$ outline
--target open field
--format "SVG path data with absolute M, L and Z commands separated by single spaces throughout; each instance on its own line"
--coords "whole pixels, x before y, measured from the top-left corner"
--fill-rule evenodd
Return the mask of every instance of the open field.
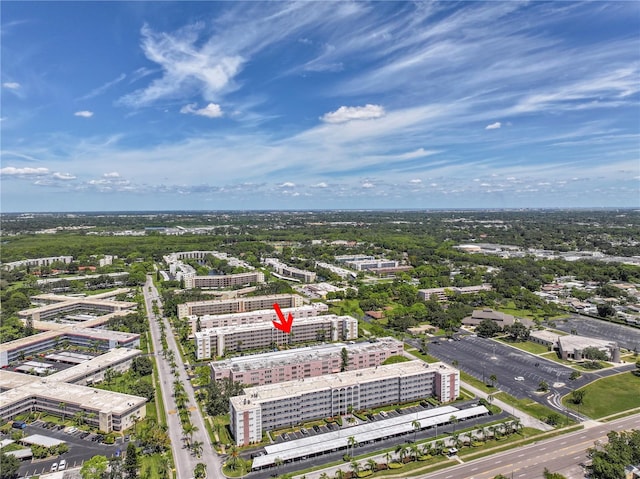
M 640 377 L 636 376 L 631 372 L 624 373 L 600 379 L 588 385 L 581 389 L 586 391 L 582 404 L 578 405 L 572 403 L 570 399 L 570 395 L 563 397 L 562 401 L 565 406 L 590 417 L 596 419 L 604 417 L 631 409 L 640 408 Z

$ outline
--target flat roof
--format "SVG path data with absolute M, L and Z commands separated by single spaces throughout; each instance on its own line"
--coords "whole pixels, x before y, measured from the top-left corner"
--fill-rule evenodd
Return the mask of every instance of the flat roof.
M 1 393 L 0 398 L 0 403 L 4 406 L 18 402 L 23 402 L 32 397 L 38 397 L 50 400 L 56 404 L 63 402 L 70 404 L 76 404 L 86 409 L 111 412 L 117 414 L 123 414 L 134 406 L 146 403 L 146 398 L 73 384 L 52 380 L 53 375 L 46 378 L 36 378 L 31 375 L 32 381 Z M 0 388 L 5 389 L 8 384 L 5 380 L 5 372 L 1 372 L 0 377 Z
M 249 331 L 255 331 L 256 329 L 269 328 L 273 328 L 271 319 L 267 318 L 266 320 L 250 324 L 234 325 L 209 328 L 205 328 L 194 334 L 196 338 L 219 334 Z M 304 324 L 324 322 L 330 320 L 341 320 L 348 319 L 356 321 L 358 320 L 350 316 L 339 316 L 333 314 L 329 315 L 324 315 L 299 318 L 295 319 L 297 324 Z
M 281 351 L 265 353 L 247 356 L 242 356 L 211 362 L 210 365 L 213 368 L 222 368 L 231 369 L 234 371 L 247 371 L 282 365 L 307 362 L 314 360 L 320 360 L 324 358 L 340 355 L 342 349 L 344 348 L 351 353 L 363 353 L 369 351 L 377 351 L 394 347 L 403 349 L 402 343 L 394 338 L 385 337 L 383 338 L 378 338 L 376 342 L 358 342 L 354 344 L 340 343 L 335 343 L 304 347 Z
M 575 335 L 567 335 L 558 337 L 559 346 L 563 349 L 571 348 L 578 349 L 582 349 L 590 347 L 617 347 L 617 343 L 614 341 L 605 340 Z
M 49 376 L 50 380 L 65 382 L 72 382 L 78 377 L 86 376 L 87 374 L 106 369 L 111 365 L 115 365 L 133 358 L 141 354 L 141 351 L 137 349 L 121 348 L 112 348 L 109 352 L 93 358 L 82 363 L 68 368 Z
M 264 401 L 282 399 L 299 395 L 313 391 L 351 385 L 390 378 L 409 376 L 422 372 L 439 371 L 454 371 L 442 363 L 426 363 L 420 360 L 414 360 L 397 364 L 392 364 L 332 374 L 252 387 L 244 389 L 244 395 L 233 397 L 229 399 L 237 411 L 251 409 Z
M 483 405 L 461 410 L 452 406 L 445 406 L 439 408 L 420 411 L 416 413 L 407 414 L 354 426 L 346 427 L 325 434 L 308 436 L 295 440 L 282 443 L 269 445 L 264 448 L 268 454 L 254 458 L 252 468 L 258 468 L 275 464 L 276 458 L 285 461 L 295 459 L 306 456 L 318 454 L 336 449 L 348 447 L 350 437 L 354 438 L 357 444 L 410 432 L 414 430 L 413 421 L 419 421 L 421 429 L 449 422 L 454 415 L 458 420 L 481 415 L 487 414 L 488 410 Z
M 57 439 L 51 437 L 38 434 L 34 434 L 26 437 L 20 440 L 20 442 L 33 445 L 40 445 L 46 447 L 50 447 L 65 443 L 65 441 Z

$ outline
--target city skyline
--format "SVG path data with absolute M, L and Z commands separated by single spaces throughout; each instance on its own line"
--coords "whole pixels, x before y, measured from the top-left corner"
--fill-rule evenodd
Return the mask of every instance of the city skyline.
M 640 207 L 640 33 L 640 7 L 634 2 L 470 2 L 464 3 L 350 2 L 7 2 L 2 5 L 1 171 L 2 211 L 92 211 L 161 210 L 507 208 Z

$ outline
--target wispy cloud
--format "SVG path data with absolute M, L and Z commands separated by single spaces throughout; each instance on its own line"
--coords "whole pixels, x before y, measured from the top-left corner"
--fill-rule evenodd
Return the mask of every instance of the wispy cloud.
M 495 122 L 486 126 L 485 129 L 486 130 L 500 129 L 502 125 L 502 123 L 500 122 Z
M 85 110 L 81 110 L 83 111 L 78 111 L 74 113 L 74 115 L 79 117 L 86 118 L 90 118 L 95 114 L 91 111 Z
M 17 82 L 5 82 L 1 85 L 5 88 L 12 90 L 16 90 L 21 88 L 21 84 Z
M 78 98 L 78 101 L 82 101 L 93 98 L 99 96 L 103 94 L 112 87 L 126 79 L 126 74 L 122 73 L 116 78 L 94 89 L 82 97 Z

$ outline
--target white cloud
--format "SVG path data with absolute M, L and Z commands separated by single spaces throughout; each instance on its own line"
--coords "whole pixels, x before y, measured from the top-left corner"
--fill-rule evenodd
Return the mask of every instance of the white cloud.
M 313 188 L 327 188 L 329 185 L 325 182 L 321 182 L 311 186 Z
M 385 111 L 383 107 L 379 105 L 368 104 L 361 107 L 350 107 L 342 106 L 335 111 L 324 114 L 321 118 L 321 120 L 327 123 L 343 123 L 352 120 L 365 120 L 379 118 L 385 116 Z
M 21 84 L 17 82 L 5 82 L 1 85 L 5 88 L 11 89 L 12 90 L 16 90 L 20 88 L 21 88 Z
M 114 171 L 114 172 L 103 173 L 105 174 L 101 175 L 105 178 L 119 178 L 121 175 L 117 172 Z
M 500 122 L 497 122 L 490 124 L 485 127 L 486 130 L 500 129 L 502 125 L 502 123 Z
M 210 118 L 217 118 L 223 116 L 223 113 L 220 106 L 214 103 L 210 103 L 205 107 L 197 110 L 197 103 L 191 103 L 181 108 L 180 113 L 187 114 L 193 114 Z
M 76 179 L 77 177 L 69 173 L 54 172 L 52 175 L 52 178 L 65 181 L 72 180 Z
M 280 183 L 279 188 L 288 188 L 295 187 L 296 185 L 295 183 L 291 182 L 285 182 L 281 184 Z
M 79 117 L 88 118 L 92 117 L 95 114 L 91 111 L 85 110 L 81 111 L 78 111 L 74 113 L 74 115 Z
M 366 189 L 373 188 L 376 186 L 372 183 L 367 181 L 361 184 L 361 187 Z
M 417 178 L 415 179 L 413 179 L 409 180 L 409 183 L 416 184 L 421 184 L 422 182 L 422 180 Z
M 0 169 L 0 174 L 4 176 L 15 176 L 19 177 L 30 176 L 41 176 L 49 174 L 49 169 L 42 167 L 35 168 L 27 167 L 23 168 L 9 167 L 5 167 Z

